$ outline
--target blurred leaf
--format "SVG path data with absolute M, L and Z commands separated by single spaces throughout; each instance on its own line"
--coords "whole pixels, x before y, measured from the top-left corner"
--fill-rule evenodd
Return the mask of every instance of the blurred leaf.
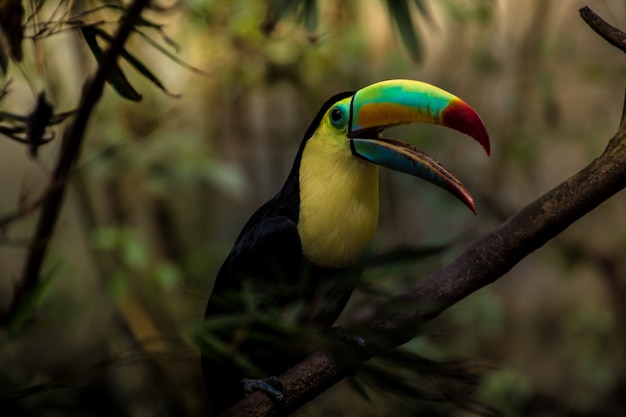
M 15 336 L 24 330 L 24 326 L 28 320 L 32 318 L 35 312 L 40 306 L 43 300 L 47 295 L 58 270 L 60 265 L 57 263 L 43 274 L 33 291 L 29 292 L 19 305 L 17 309 L 10 319 L 7 328 L 7 333 L 11 336 Z
M 303 0 L 302 16 L 304 23 L 305 29 L 309 32 L 313 32 L 317 29 L 318 23 L 318 9 L 317 0 Z
M 293 11 L 299 0 L 266 0 L 266 8 L 264 18 L 260 25 L 260 30 L 264 35 L 269 36 L 274 30 L 278 22 L 285 16 Z
M 114 298 L 118 299 L 122 299 L 127 296 L 129 292 L 128 275 L 119 270 L 113 272 L 107 281 L 109 291 L 110 291 Z
M 318 9 L 317 0 L 266 0 L 266 12 L 260 27 L 262 33 L 267 36 L 271 35 L 279 21 L 290 15 L 298 13 L 307 31 L 312 32 L 317 28 L 318 22 Z
M 124 261 L 130 268 L 141 268 L 147 265 L 149 258 L 144 244 L 134 236 L 127 236 L 121 243 L 121 254 Z
M 62 123 L 69 116 L 75 113 L 75 110 L 54 114 L 51 113 L 52 109 L 45 99 L 43 93 L 39 95 L 37 103 L 34 110 L 27 116 L 22 115 L 0 110 L 0 134 L 4 135 L 20 143 L 28 145 L 30 154 L 34 156 L 39 146 L 48 143 L 54 139 L 54 133 L 45 130 L 50 126 Z
M 31 385 L 27 384 L 4 384 L 0 385 L 0 403 L 6 403 L 11 401 L 15 401 L 26 397 L 43 392 L 49 391 L 50 387 L 46 384 L 39 383 Z
M 115 63 L 106 81 L 123 97 L 132 101 L 140 101 L 142 97 L 129 82 L 119 66 Z M 93 54 L 98 62 L 100 62 L 103 52 L 98 43 L 97 38 L 99 30 L 91 26 L 85 26 L 81 28 L 83 36 Z
M 36 157 L 38 149 L 42 144 L 46 143 L 44 136 L 52 115 L 53 113 L 53 109 L 45 97 L 45 93 L 41 92 L 38 96 L 36 107 L 27 117 L 26 128 L 29 153 L 32 158 Z
M 162 288 L 168 290 L 173 288 L 181 281 L 182 277 L 181 271 L 179 269 L 175 264 L 168 262 L 159 262 L 154 268 L 152 272 L 154 278 L 160 286 Z
M 139 30 L 135 29 L 135 33 L 139 34 L 141 36 L 151 45 L 160 52 L 182 67 L 195 73 L 207 75 L 206 72 L 187 63 L 157 43 L 151 38 L 143 32 Z M 174 44 L 176 48 L 178 52 L 178 45 Z M 169 39 L 163 34 L 164 39 Z
M 371 399 L 368 394 L 366 389 L 356 377 L 348 377 L 347 380 L 352 388 L 365 400 L 369 403 L 372 403 Z
M 21 0 L 0 0 L 0 68 L 4 74 L 6 72 L 8 60 L 6 56 L 10 56 L 15 62 L 21 62 L 23 58 L 21 44 L 23 37 L 22 21 L 24 16 L 24 11 Z M 4 49 L 8 47 L 8 54 Z
M 446 2 L 446 6 L 449 14 L 452 18 L 461 22 L 472 22 L 484 25 L 490 23 L 493 18 L 496 2 L 493 0 L 477 0 L 470 2 Z
M 477 3 L 475 10 L 475 16 L 477 21 L 482 24 L 487 24 L 493 20 L 494 10 L 496 3 L 494 0 L 482 0 Z
M 417 61 L 421 61 L 422 57 L 422 47 L 414 26 L 409 6 L 408 0 L 386 0 L 391 19 L 392 19 L 397 27 L 403 43 L 407 49 L 412 58 Z
M 9 58 L 3 45 L 3 43 L 0 39 L 0 70 L 2 70 L 2 73 L 6 73 L 7 71 L 8 64 Z M 1 40 L 1 36 L 0 34 L 0 38 Z
M 143 242 L 139 234 L 133 229 L 126 227 L 119 227 L 114 226 L 110 227 L 103 227 L 98 229 L 93 233 L 92 240 L 97 249 L 113 251 L 116 255 L 120 257 L 126 266 L 133 269 L 139 269 L 149 265 L 149 257 L 146 246 Z
M 138 59 L 123 48 L 119 55 L 123 58 L 141 74 L 169 96 L 175 97 L 179 97 L 181 96 L 169 92 L 157 77 Z M 91 28 L 95 31 L 95 33 L 110 43 L 114 40 L 109 34 L 102 30 L 94 27 Z
M 12 84 L 13 81 L 10 77 L 0 88 L 0 102 L 2 102 L 8 95 L 10 91 L 10 88 Z
M 92 236 L 92 240 L 97 249 L 101 249 L 110 250 L 115 248 L 117 244 L 118 238 L 119 228 L 115 227 L 103 227 L 95 231 Z
M 486 290 L 475 293 L 450 309 L 449 317 L 453 323 L 461 328 L 473 328 L 473 339 L 477 337 L 493 337 L 502 332 L 505 326 L 504 320 L 505 314 L 499 300 L 491 291 Z
M 500 410 L 507 416 L 524 416 L 522 408 L 525 401 L 531 396 L 533 391 L 530 383 L 524 373 L 518 370 L 510 368 L 495 370 L 491 372 L 483 380 L 477 394 L 480 399 Z
M 358 377 L 378 391 L 382 391 L 399 399 L 404 406 L 413 411 L 413 415 L 433 415 L 432 412 L 415 412 L 419 409 L 427 410 L 433 404 L 449 409 L 457 407 L 476 415 L 491 416 L 499 416 L 498 411 L 491 407 L 488 402 L 482 402 L 476 398 L 475 394 L 480 378 L 478 372 L 462 362 L 435 362 L 400 349 L 386 349 L 383 360 L 379 357 L 366 363 L 358 372 Z M 451 415 L 451 410 L 449 410 L 436 415 Z
M 423 0 L 413 0 L 416 5 L 419 11 L 425 18 L 430 20 L 432 18 L 431 17 L 430 13 Z
M 6 126 L 0 125 L 0 134 L 4 135 L 14 140 L 24 144 L 28 144 L 27 140 L 23 137 L 26 129 L 24 125 L 14 126 Z

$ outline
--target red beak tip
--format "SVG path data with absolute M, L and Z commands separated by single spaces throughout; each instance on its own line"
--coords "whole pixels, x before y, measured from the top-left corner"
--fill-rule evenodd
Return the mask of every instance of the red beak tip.
M 481 118 L 471 107 L 459 99 L 451 102 L 442 114 L 443 125 L 469 135 L 482 145 L 488 156 L 490 156 L 490 142 L 487 130 Z

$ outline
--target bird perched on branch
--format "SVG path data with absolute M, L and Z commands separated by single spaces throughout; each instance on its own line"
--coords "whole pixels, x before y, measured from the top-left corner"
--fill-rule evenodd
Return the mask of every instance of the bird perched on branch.
M 475 203 L 465 186 L 451 173 L 433 158 L 405 143 L 381 136 L 384 128 L 411 123 L 434 123 L 457 130 L 475 138 L 489 155 L 490 145 L 486 128 L 477 113 L 459 98 L 432 85 L 412 80 L 390 80 L 373 84 L 357 91 L 337 94 L 324 104 L 305 133 L 288 177 L 279 192 L 255 212 L 244 227 L 219 272 L 205 312 L 206 335 L 203 344 L 202 367 L 206 390 L 211 401 L 214 416 L 244 397 L 241 379 L 278 376 L 307 355 L 308 334 L 301 329 L 321 331 L 330 327 L 344 308 L 355 285 L 355 269 L 351 268 L 370 243 L 376 233 L 379 207 L 378 186 L 378 165 L 421 178 L 445 189 L 476 213 Z

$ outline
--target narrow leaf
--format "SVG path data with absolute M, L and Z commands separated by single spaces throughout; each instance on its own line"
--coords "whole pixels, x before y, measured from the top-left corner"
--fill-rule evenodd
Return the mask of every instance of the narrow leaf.
M 390 14 L 390 17 L 397 27 L 403 43 L 409 53 L 414 60 L 421 61 L 422 55 L 422 49 L 420 41 L 418 38 L 411 16 L 408 0 L 386 0 Z
M 424 0 L 414 0 L 414 4 L 415 3 L 418 10 L 425 19 L 431 20 L 431 15 L 429 11 L 429 10 L 424 2 Z
M 17 127 L 12 127 L 0 125 L 0 135 L 4 135 L 15 141 L 25 144 L 27 144 L 27 140 L 24 137 L 24 133 L 25 129 L 23 126 Z
M 1 34 L 0 37 L 0 69 L 4 75 L 5 74 L 6 74 L 8 66 L 9 58 L 9 57 L 3 42 L 2 41 Z
M 0 4 L 0 33 L 4 39 L 9 51 L 9 54 L 14 61 L 21 62 L 23 56 L 21 44 L 23 37 L 23 31 L 22 22 L 24 15 L 24 10 L 22 4 L 22 0 L 3 0 Z
M 286 16 L 294 12 L 300 0 L 266 0 L 266 12 L 260 27 L 261 32 L 265 35 L 268 36 L 272 34 L 278 22 Z
M 151 45 L 160 52 L 182 67 L 192 72 L 207 75 L 208 73 L 187 63 L 157 43 L 142 31 L 135 29 L 135 32 L 141 36 Z
M 38 97 L 37 103 L 35 108 L 27 117 L 26 128 L 27 126 L 27 137 L 29 153 L 31 157 L 35 158 L 40 146 L 45 143 L 44 135 L 49 124 L 53 111 L 52 107 L 45 97 L 45 93 L 41 92 Z
M 168 91 L 159 79 L 138 59 L 133 55 L 129 53 L 126 49 L 122 49 L 119 55 L 123 58 L 141 74 L 155 85 L 165 93 L 170 96 L 175 97 L 180 97 L 180 95 L 174 94 Z M 113 39 L 109 34 L 97 28 L 92 28 L 97 34 L 106 40 L 110 43 Z
M 140 101 L 142 97 L 133 87 L 117 64 L 115 63 L 107 80 L 108 83 L 123 97 L 132 101 Z M 81 28 L 83 36 L 93 54 L 99 63 L 103 53 L 97 41 L 98 30 L 91 26 L 85 26 Z
M 365 400 L 369 403 L 371 404 L 372 403 L 371 399 L 368 394 L 366 389 L 356 377 L 348 377 L 347 380 L 352 388 Z
M 317 0 L 304 0 L 303 5 L 303 9 L 302 11 L 305 29 L 309 32 L 315 32 L 317 28 L 318 24 L 318 9 Z
M 37 285 L 32 291 L 28 293 L 12 316 L 9 318 L 9 322 L 7 327 L 9 336 L 14 336 L 24 329 L 24 325 L 32 318 L 35 312 L 40 306 L 43 300 L 47 295 L 58 270 L 59 264 L 55 264 L 52 268 L 43 275 Z

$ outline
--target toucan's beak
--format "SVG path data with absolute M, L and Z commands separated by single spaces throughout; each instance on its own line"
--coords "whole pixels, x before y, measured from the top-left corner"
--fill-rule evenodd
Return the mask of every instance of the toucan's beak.
M 409 145 L 396 140 L 381 137 L 380 133 L 388 127 L 411 123 L 432 123 L 448 127 L 469 135 L 481 144 L 489 156 L 490 145 L 487 131 L 479 115 L 469 106 L 459 98 L 439 88 L 426 83 L 410 80 L 390 80 L 373 84 L 357 91 L 352 98 L 348 134 L 351 144 L 352 153 L 358 157 L 379 165 L 419 177 L 443 188 L 458 198 L 476 214 L 476 208 L 473 199 L 464 185 L 451 173 L 433 158 Z

